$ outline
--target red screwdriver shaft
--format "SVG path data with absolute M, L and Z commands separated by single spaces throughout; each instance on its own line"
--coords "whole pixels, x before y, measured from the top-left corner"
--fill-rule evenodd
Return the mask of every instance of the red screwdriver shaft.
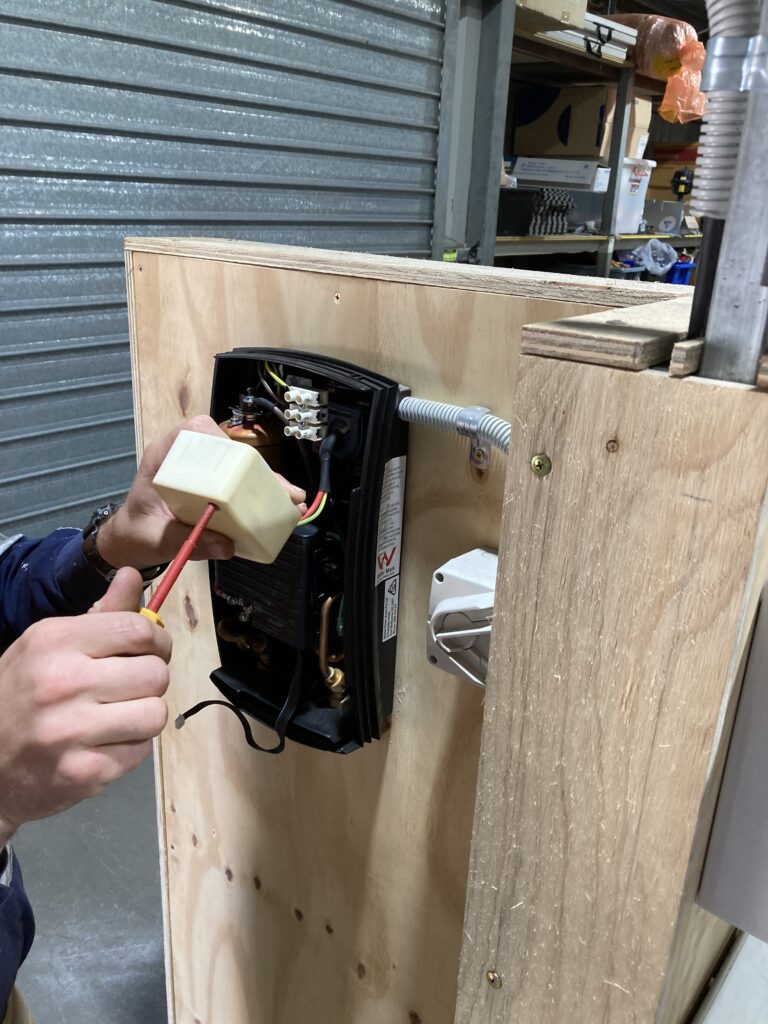
M 163 603 L 188 560 L 192 555 L 201 536 L 205 530 L 211 518 L 218 508 L 215 504 L 209 503 L 187 539 L 181 547 L 177 555 L 163 577 L 147 606 L 150 611 L 158 613 Z

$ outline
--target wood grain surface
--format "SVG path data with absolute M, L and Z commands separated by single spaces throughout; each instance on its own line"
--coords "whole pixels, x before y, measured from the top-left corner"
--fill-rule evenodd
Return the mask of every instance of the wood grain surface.
M 622 307 L 658 302 L 693 294 L 693 287 L 516 270 L 425 260 L 405 259 L 392 256 L 244 242 L 226 239 L 174 238 L 139 238 L 125 239 L 126 251 L 179 255 L 193 258 L 285 269 L 342 277 L 350 276 L 372 280 L 471 291 L 486 291 L 517 296 L 588 304 L 594 307 Z
M 669 366 L 669 372 L 671 376 L 682 377 L 695 373 L 698 369 L 704 345 L 704 340 L 684 340 L 676 343 L 673 348 Z
M 425 629 L 430 575 L 444 560 L 476 546 L 497 546 L 505 466 L 496 453 L 486 479 L 469 467 L 467 440 L 412 427 L 409 453 L 395 714 L 384 740 L 344 758 L 290 745 L 279 758 L 262 757 L 246 747 L 237 720 L 222 710 L 207 711 L 180 730 L 167 729 L 160 744 L 160 796 L 165 865 L 172 1018 L 182 1024 L 445 1024 L 453 1019 L 482 713 L 483 692 L 433 668 L 425 661 Z M 291 270 L 287 250 L 254 246 L 151 241 L 152 252 L 141 252 L 135 242 L 127 255 L 139 448 L 188 416 L 208 411 L 214 353 L 239 346 L 258 345 L 309 349 L 363 364 L 410 385 L 415 395 L 463 403 L 482 403 L 517 422 L 513 404 L 522 324 L 587 312 L 594 306 L 526 294 L 530 283 L 509 274 L 498 293 L 362 276 L 373 257 L 355 257 L 334 274 L 330 255 L 299 253 L 304 269 Z M 216 695 L 207 675 L 217 662 L 205 565 L 189 564 L 163 610 L 174 637 L 170 720 L 197 700 Z M 430 279 L 412 260 L 388 260 L 391 277 Z
M 602 311 L 552 322 L 531 324 L 523 328 L 522 354 L 545 356 L 634 370 L 644 369 L 669 361 L 675 344 L 686 336 L 690 317 L 691 299 L 688 295 L 673 299 L 619 310 Z
M 488 679 L 457 1013 L 458 1024 L 652 1024 L 681 1024 L 709 967 L 691 936 L 700 939 L 707 958 L 722 950 L 728 930 L 693 906 L 736 690 L 739 666 L 761 582 L 765 579 L 768 401 L 758 390 L 653 372 L 637 373 L 524 356 L 516 402 L 517 441 L 511 450 L 490 670 Z M 529 459 L 542 451 L 551 457 L 553 469 L 544 479 L 533 475 Z M 488 985 L 488 970 L 499 973 L 501 988 Z

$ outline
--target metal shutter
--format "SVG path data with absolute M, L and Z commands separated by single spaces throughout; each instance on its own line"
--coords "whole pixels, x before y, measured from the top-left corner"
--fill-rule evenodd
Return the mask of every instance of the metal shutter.
M 430 253 L 444 28 L 444 0 L 382 0 L 378 2 L 269 0 L 0 0 L 0 178 L 3 224 L 0 251 L 0 532 L 40 533 L 56 525 L 81 524 L 100 500 L 124 492 L 133 475 L 134 455 L 122 246 L 125 235 L 208 235 L 423 256 Z

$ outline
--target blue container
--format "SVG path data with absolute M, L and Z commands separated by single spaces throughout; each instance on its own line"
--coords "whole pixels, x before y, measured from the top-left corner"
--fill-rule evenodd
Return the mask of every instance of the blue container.
M 686 285 L 689 284 L 691 276 L 696 268 L 696 262 L 691 262 L 677 261 L 667 273 L 665 279 L 666 283 Z

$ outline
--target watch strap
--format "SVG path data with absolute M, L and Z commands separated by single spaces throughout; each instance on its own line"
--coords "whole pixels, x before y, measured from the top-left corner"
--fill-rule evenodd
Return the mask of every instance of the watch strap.
M 114 503 L 106 503 L 95 510 L 83 532 L 83 552 L 86 559 L 95 571 L 107 582 L 111 582 L 117 572 L 117 568 L 109 564 L 99 553 L 97 543 L 99 529 L 107 519 L 114 515 L 120 506 Z M 139 570 L 142 579 L 145 584 L 150 583 L 163 573 L 170 563 L 162 563 Z

